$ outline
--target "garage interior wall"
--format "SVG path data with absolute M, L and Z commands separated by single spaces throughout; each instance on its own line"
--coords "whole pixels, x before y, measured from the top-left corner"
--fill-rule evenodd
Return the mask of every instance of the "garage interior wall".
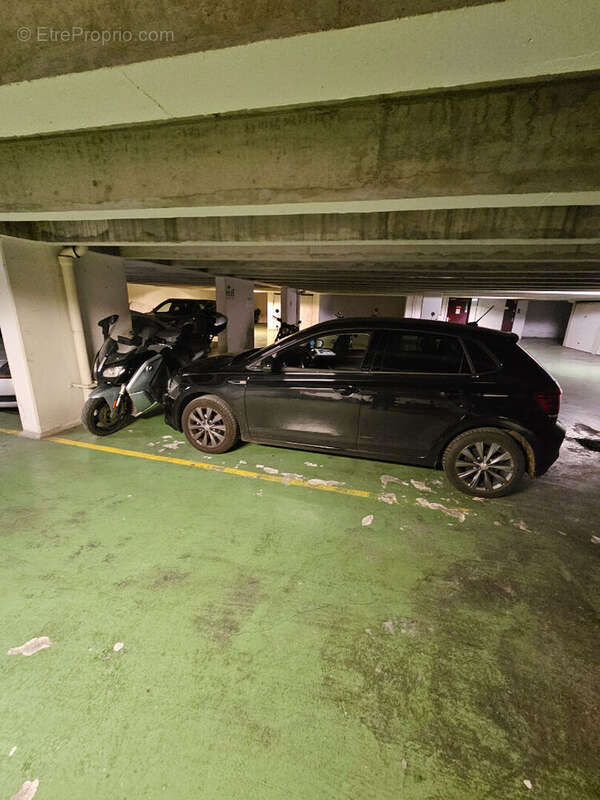
M 530 300 L 523 331 L 523 337 L 536 338 L 548 338 L 562 341 L 566 331 L 571 312 L 571 303 L 567 301 L 560 301 Z
M 131 310 L 146 313 L 150 311 L 163 301 L 171 297 L 185 299 L 216 299 L 215 288 L 204 287 L 173 285 L 152 285 L 128 283 L 127 286 Z
M 0 326 L 14 384 L 24 435 L 36 438 L 63 430 L 79 424 L 83 400 L 82 389 L 73 387 L 80 380 L 61 269 L 57 257 L 62 247 L 14 238 L 0 238 Z
M 114 329 L 115 334 L 122 333 L 126 335 L 131 327 L 128 296 L 124 262 L 122 258 L 89 251 L 73 263 L 82 320 L 90 364 L 104 339 L 98 321 L 113 314 L 119 314 L 118 324 Z
M 597 355 L 600 355 L 600 302 L 583 302 L 574 304 L 563 344 L 564 346 Z
M 367 317 L 378 316 L 383 317 L 388 316 L 403 317 L 405 309 L 405 296 L 356 295 L 321 294 L 319 298 L 319 322 L 335 318 L 336 314 L 340 313 L 345 317 Z

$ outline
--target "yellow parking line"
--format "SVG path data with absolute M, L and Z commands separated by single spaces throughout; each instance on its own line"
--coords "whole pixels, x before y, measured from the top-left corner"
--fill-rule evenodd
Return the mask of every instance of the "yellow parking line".
M 146 453 L 73 440 L 59 437 L 48 437 L 45 441 L 97 451 L 153 461 L 162 462 L 232 475 L 277 483 L 345 495 L 367 498 L 373 494 L 369 491 L 353 489 L 321 483 L 314 484 L 304 480 L 288 478 L 280 475 L 272 475 L 220 465 Z M 0 428 L 0 433 L 18 434 L 20 431 L 5 429 Z

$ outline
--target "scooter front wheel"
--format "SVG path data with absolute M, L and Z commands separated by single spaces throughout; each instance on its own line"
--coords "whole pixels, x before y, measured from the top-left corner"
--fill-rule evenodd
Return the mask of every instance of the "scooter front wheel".
M 82 423 L 90 433 L 99 436 L 104 436 L 112 434 L 129 423 L 131 417 L 130 410 L 130 403 L 129 399 L 125 397 L 122 401 L 118 410 L 113 410 L 104 398 L 100 397 L 87 399 L 82 411 Z

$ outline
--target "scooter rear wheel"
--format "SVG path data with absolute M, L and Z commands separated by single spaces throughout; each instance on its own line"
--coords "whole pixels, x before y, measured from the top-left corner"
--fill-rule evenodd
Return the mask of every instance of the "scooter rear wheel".
M 130 406 L 130 402 L 128 398 L 123 398 L 119 411 L 115 413 L 110 407 L 104 398 L 100 397 L 87 399 L 82 411 L 82 423 L 90 433 L 99 436 L 107 436 L 117 431 L 127 425 L 131 419 Z

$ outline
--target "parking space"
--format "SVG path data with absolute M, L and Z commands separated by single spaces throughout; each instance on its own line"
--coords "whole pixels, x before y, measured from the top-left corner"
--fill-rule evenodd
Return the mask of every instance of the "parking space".
M 0 790 L 8 795 L 27 763 L 53 798 L 67 785 L 72 796 L 123 796 L 132 789 L 145 798 L 196 794 L 201 781 L 203 797 L 395 797 L 399 786 L 412 797 L 521 797 L 527 780 L 544 797 L 594 797 L 596 789 L 597 712 L 600 684 L 596 614 L 598 545 L 592 543 L 599 485 L 597 453 L 570 439 L 559 462 L 544 477 L 507 499 L 478 501 L 452 489 L 440 471 L 248 444 L 208 459 L 169 433 L 159 416 L 137 422 L 104 441 L 78 431 L 47 441 L 28 441 L 5 432 L 0 435 L 2 485 L 5 489 L 2 586 L 4 651 L 45 635 L 52 645 L 30 657 L 5 656 L 0 737 L 7 753 L 17 747 L 0 776 Z M 531 351 L 552 362 L 565 392 L 564 416 L 590 428 L 596 408 L 568 402 L 582 376 L 570 360 L 561 368 L 562 350 L 531 344 Z M 0 428 L 14 428 L 15 418 L 1 412 Z

